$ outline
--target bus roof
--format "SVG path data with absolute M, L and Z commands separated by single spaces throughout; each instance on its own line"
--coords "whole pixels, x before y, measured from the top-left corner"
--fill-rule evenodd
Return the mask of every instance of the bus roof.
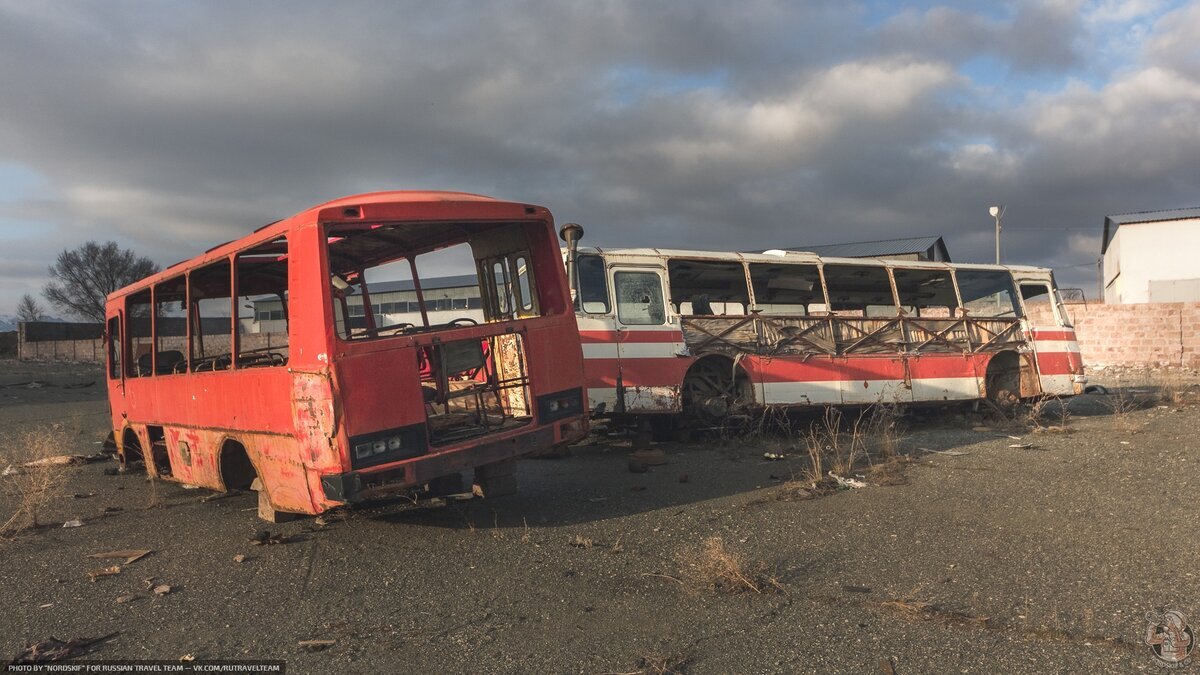
M 345 196 L 313 206 L 293 215 L 260 227 L 242 237 L 216 245 L 198 255 L 173 264 L 154 274 L 137 281 L 113 292 L 106 299 L 112 299 L 132 293 L 179 274 L 187 269 L 223 258 L 234 252 L 286 234 L 296 225 L 321 219 L 333 220 L 329 215 L 345 209 L 355 210 L 338 214 L 338 218 L 351 222 L 362 222 L 356 207 L 391 204 L 416 206 L 456 203 L 461 204 L 494 205 L 499 212 L 512 208 L 512 213 L 503 217 L 528 217 L 548 213 L 543 207 L 517 202 L 510 202 L 479 194 L 450 191 L 398 191 L 381 191 Z
M 958 269 L 1003 270 L 1023 272 L 1050 272 L 1050 268 L 1022 265 L 1006 265 L 963 263 L 949 263 L 929 261 L 871 258 L 843 258 L 822 256 L 809 252 L 773 250 L 769 253 L 744 253 L 719 251 L 641 248 L 579 247 L 578 252 L 599 254 L 607 256 L 661 258 L 679 258 L 752 262 L 759 263 L 809 263 L 838 264 L 926 269 Z

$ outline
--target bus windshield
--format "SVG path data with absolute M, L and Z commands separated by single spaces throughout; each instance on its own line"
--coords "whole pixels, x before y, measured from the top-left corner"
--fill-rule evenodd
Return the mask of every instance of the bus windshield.
M 420 332 L 444 330 L 470 325 L 538 316 L 539 306 L 530 259 L 530 247 L 524 224 L 500 223 L 461 225 L 450 223 L 400 223 L 392 224 L 330 226 L 326 237 L 336 334 L 343 340 L 360 340 Z

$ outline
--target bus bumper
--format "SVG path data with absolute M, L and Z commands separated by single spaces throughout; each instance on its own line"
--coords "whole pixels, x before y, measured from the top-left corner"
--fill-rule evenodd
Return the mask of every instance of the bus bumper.
M 583 418 L 564 421 L 506 438 L 458 450 L 449 450 L 379 467 L 336 474 L 321 475 L 321 485 L 325 499 L 331 502 L 353 503 L 374 497 L 379 497 L 423 485 L 437 478 L 515 458 L 556 444 L 574 442 L 586 435 L 587 425 Z

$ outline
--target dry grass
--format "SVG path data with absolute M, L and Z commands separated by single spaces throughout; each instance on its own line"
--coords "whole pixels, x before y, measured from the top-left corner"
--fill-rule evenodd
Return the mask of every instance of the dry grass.
M 944 625 L 966 626 L 984 628 L 988 627 L 989 618 L 968 613 L 945 609 L 931 602 L 916 599 L 915 591 L 906 597 L 882 601 L 876 604 L 894 615 L 911 622 L 926 621 Z
M 691 659 L 684 654 L 677 653 L 661 654 L 656 653 L 640 657 L 637 664 L 639 670 L 635 672 L 639 675 L 684 675 Z
M 24 530 L 38 527 L 42 524 L 39 519 L 41 512 L 53 497 L 64 473 L 65 465 L 47 463 L 37 466 L 24 466 L 29 463 L 63 454 L 69 440 L 65 432 L 58 428 L 38 428 L 18 433 L 6 448 L 0 450 L 0 471 L 10 474 L 0 478 L 0 488 L 3 492 L 5 508 L 0 516 L 5 518 L 0 525 L 0 537 L 12 537 Z
M 781 582 L 771 574 L 767 564 L 751 560 L 742 554 L 727 548 L 722 538 L 713 536 L 706 539 L 698 545 L 681 551 L 677 556 L 683 578 L 700 586 L 724 593 L 740 593 L 749 592 L 757 594 L 784 591 Z

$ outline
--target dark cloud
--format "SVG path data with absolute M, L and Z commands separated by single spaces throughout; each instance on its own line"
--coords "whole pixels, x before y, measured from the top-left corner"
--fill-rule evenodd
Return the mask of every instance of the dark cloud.
M 1086 43 L 1098 38 L 1085 8 L 1070 0 L 933 7 L 876 20 L 867 8 L 840 2 L 642 3 L 629 0 L 589 3 L 537 1 L 498 3 L 174 3 L 0 3 L 0 160 L 29 168 L 47 179 L 36 197 L 0 203 L 0 245 L 20 241 L 37 265 L 7 263 L 0 275 L 33 283 L 57 250 L 90 239 L 117 239 L 167 264 L 335 195 L 386 188 L 460 189 L 543 203 L 561 219 L 582 222 L 592 243 L 742 248 L 944 232 L 957 258 L 988 259 L 991 251 L 989 202 L 1010 203 L 1009 257 L 1024 262 L 1071 265 L 1096 255 L 1074 231 L 1024 228 L 1096 225 L 1107 212 L 1192 204 L 1199 160 L 1193 15 L 1164 16 L 1145 37 L 1146 50 L 1090 85 L 1078 82 L 1040 94 L 1008 93 L 1006 107 L 996 108 L 994 91 L 964 77 L 961 66 L 986 55 L 1011 72 L 1061 76 L 1092 67 Z M 0 291 L 0 308 L 15 304 L 20 292 Z

